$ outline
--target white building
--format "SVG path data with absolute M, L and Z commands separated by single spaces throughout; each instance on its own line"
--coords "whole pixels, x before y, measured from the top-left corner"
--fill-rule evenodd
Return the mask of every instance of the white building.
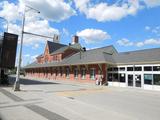
M 153 90 L 160 90 L 160 48 L 157 48 L 153 49 L 149 49 L 136 51 L 120 53 L 113 55 L 113 60 L 115 64 L 111 65 L 108 68 L 107 74 L 108 76 L 108 85 L 110 86 L 129 87 L 139 88 Z

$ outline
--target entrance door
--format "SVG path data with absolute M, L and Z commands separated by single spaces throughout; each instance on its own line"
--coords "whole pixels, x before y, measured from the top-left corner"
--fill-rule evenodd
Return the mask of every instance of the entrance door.
M 141 81 L 141 75 L 139 74 L 134 74 L 136 75 L 130 74 L 128 74 L 128 86 L 135 87 L 141 87 L 141 83 L 142 79 Z
M 141 87 L 141 75 L 140 74 L 136 74 L 135 77 L 135 87 Z
M 133 86 L 133 75 L 132 74 L 128 74 L 128 86 L 134 87 Z

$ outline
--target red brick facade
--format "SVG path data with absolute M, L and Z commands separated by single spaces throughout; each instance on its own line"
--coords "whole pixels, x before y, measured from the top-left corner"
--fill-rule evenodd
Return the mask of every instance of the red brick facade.
M 93 64 L 89 65 L 80 65 L 68 66 L 54 67 L 42 68 L 26 69 L 26 75 L 30 77 L 41 78 L 43 78 L 53 80 L 72 80 L 82 82 L 90 82 L 95 83 L 96 76 L 98 75 L 98 71 L 102 71 L 103 77 L 103 83 L 107 82 L 106 81 L 106 66 L 107 68 L 106 64 Z M 95 79 L 91 79 L 91 73 L 90 75 L 91 69 L 94 69 L 95 73 Z M 82 78 L 82 70 L 83 68 L 86 72 L 85 78 Z M 76 78 L 75 79 L 74 72 L 75 74 L 75 69 L 77 69 L 78 73 L 78 77 Z M 69 77 L 67 77 L 66 72 L 67 69 L 69 69 Z
M 77 49 L 73 49 L 69 48 L 64 51 L 65 52 L 54 54 L 49 54 L 49 50 L 47 44 L 45 50 L 45 51 L 43 55 L 37 57 L 37 61 L 38 63 L 42 63 L 56 61 L 60 61 L 66 57 L 70 56 L 78 52 L 78 50 Z
M 103 83 L 107 82 L 106 81 L 106 71 L 107 67 L 105 63 L 104 64 L 100 64 L 78 65 L 62 66 L 54 67 L 31 68 L 25 69 L 26 73 L 27 76 L 32 77 L 49 79 L 54 80 L 73 80 L 83 82 L 91 82 L 95 83 L 96 76 L 99 74 L 99 70 L 103 75 Z M 67 49 L 60 53 L 50 54 L 49 52 L 49 48 L 47 44 L 45 48 L 44 54 L 38 57 L 37 58 L 37 62 L 42 64 L 47 62 L 48 63 L 54 61 L 60 61 L 65 58 L 70 56 L 80 51 L 77 49 L 72 48 L 68 47 Z M 67 77 L 67 70 L 69 71 Z M 79 41 L 75 41 L 73 42 L 77 42 Z

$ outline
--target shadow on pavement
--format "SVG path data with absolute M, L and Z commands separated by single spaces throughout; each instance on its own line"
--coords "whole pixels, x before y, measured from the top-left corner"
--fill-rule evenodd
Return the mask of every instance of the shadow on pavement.
M 33 85 L 46 84 L 59 84 L 61 83 L 48 82 L 40 81 L 28 79 L 25 79 L 21 78 L 20 80 L 20 84 L 27 85 Z M 15 77 L 9 77 L 9 82 L 12 86 L 13 85 L 16 79 Z

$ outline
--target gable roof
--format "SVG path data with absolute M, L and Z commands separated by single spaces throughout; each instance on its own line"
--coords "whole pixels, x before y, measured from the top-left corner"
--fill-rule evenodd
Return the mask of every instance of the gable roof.
M 105 63 L 107 62 L 112 63 L 112 54 L 117 54 L 116 51 L 115 51 L 113 46 L 108 46 L 100 48 L 84 51 L 86 52 L 79 52 L 75 54 L 70 57 L 67 58 L 63 60 L 65 64 L 73 65 L 76 64 L 84 64 L 99 63 Z
M 49 51 L 49 55 L 50 54 L 58 49 L 62 48 L 60 47 L 68 46 L 66 45 L 54 42 L 48 41 L 47 42 L 48 47 Z

